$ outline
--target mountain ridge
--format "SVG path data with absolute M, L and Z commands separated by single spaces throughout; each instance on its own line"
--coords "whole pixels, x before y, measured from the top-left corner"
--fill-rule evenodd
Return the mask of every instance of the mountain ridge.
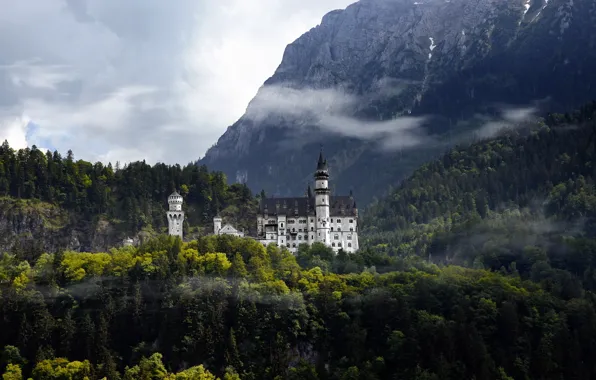
M 247 108 L 246 114 L 230 127 L 199 162 L 213 168 L 224 171 L 230 179 L 245 183 L 254 190 L 285 196 L 301 192 L 310 174 L 309 160 L 323 143 L 335 172 L 333 179 L 339 191 L 354 190 L 356 196 L 365 203 L 390 184 L 395 184 L 425 160 L 444 151 L 450 133 L 458 133 L 466 129 L 461 124 L 469 123 L 473 128 L 483 125 L 486 117 L 497 118 L 502 104 L 553 111 L 571 109 L 596 97 L 595 76 L 588 68 L 593 54 L 596 8 L 590 1 L 577 1 L 571 5 L 567 0 L 498 2 L 489 0 L 477 1 L 477 6 L 465 1 L 435 1 L 418 3 L 407 1 L 361 0 L 342 10 L 335 10 L 326 15 L 320 24 L 289 44 L 275 73 L 265 82 Z M 365 166 L 398 161 L 403 160 L 386 174 L 376 170 L 366 171 Z M 437 135 L 446 142 L 439 146 L 427 146 L 427 137 Z M 377 190 L 369 191 L 354 181 L 352 177 L 362 177 L 361 183 L 371 184 Z M 382 149 L 388 143 L 391 149 Z

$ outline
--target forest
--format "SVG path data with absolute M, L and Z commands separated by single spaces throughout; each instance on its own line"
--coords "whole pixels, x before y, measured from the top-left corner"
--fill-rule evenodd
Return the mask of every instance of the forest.
M 175 190 L 179 191 L 185 198 L 184 209 L 187 213 L 185 228 L 187 233 L 190 226 L 211 226 L 212 218 L 218 213 L 230 218 L 241 228 L 254 228 L 255 201 L 249 189 L 241 184 L 228 185 L 225 175 L 220 172 L 211 172 L 204 166 L 189 164 L 183 167 L 158 163 L 152 166 L 143 161 L 130 163 L 124 166 L 89 162 L 75 159 L 72 150 L 64 157 L 58 152 L 43 152 L 35 147 L 13 150 L 6 140 L 0 147 L 0 197 L 38 200 L 59 206 L 69 211 L 76 220 L 92 221 L 103 215 L 122 230 L 132 235 L 147 228 L 162 232 L 166 224 L 167 197 Z
M 520 273 L 536 280 L 552 281 L 552 276 L 566 278 L 570 284 L 578 279 L 590 290 L 595 290 L 596 244 L 596 101 L 568 114 L 551 114 L 535 123 L 504 131 L 500 137 L 453 149 L 442 157 L 424 165 L 381 200 L 370 206 L 364 214 L 361 244 L 394 256 L 420 255 L 435 262 Z
M 390 258 L 373 252 L 334 255 L 325 245 L 302 246 L 297 256 L 273 245 L 265 247 L 251 239 L 226 236 L 208 236 L 186 243 L 166 235 L 136 247 L 117 248 L 105 253 L 63 252 L 43 255 L 32 264 L 5 253 L 0 262 L 0 342 L 2 379 L 403 379 L 517 379 L 590 378 L 596 374 L 595 353 L 596 313 L 593 293 L 586 291 L 564 300 L 547 287 L 513 274 L 453 266 L 439 267 L 415 257 Z M 380 275 L 374 267 L 390 263 L 393 270 Z

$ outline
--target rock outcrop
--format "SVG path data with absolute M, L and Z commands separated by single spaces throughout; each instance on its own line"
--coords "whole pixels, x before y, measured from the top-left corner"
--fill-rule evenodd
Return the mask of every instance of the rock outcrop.
M 70 250 L 92 252 L 106 251 L 110 248 L 122 245 L 125 234 L 108 221 L 100 218 L 96 221 L 85 221 L 69 212 L 57 206 L 34 200 L 23 200 L 8 198 L 0 198 L 0 253 L 19 249 L 27 255 L 32 257 L 45 252 L 55 252 L 61 250 Z M 137 242 L 143 236 L 135 236 L 133 241 Z

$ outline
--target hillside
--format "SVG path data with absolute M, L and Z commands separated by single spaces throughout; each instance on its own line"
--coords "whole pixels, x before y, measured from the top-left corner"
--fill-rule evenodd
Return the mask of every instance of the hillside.
M 30 149 L 13 150 L 5 141 L 0 147 L 0 251 L 26 252 L 36 257 L 43 252 L 55 252 L 60 249 L 91 251 L 104 251 L 114 246 L 119 246 L 124 238 L 129 237 L 139 241 L 166 231 L 167 196 L 177 188 L 185 198 L 184 208 L 186 212 L 185 231 L 187 236 L 199 235 L 212 231 L 212 218 L 219 212 L 223 217 L 248 231 L 255 229 L 254 215 L 256 208 L 255 201 L 249 189 L 242 185 L 228 185 L 225 175 L 220 172 L 210 172 L 206 167 L 189 164 L 185 166 L 158 164 L 151 166 L 143 162 L 134 162 L 122 168 L 75 159 L 71 150 L 64 158 L 57 152 L 42 152 L 34 146 Z
M 254 192 L 263 189 L 269 194 L 294 196 L 302 192 L 312 173 L 311 161 L 323 143 L 332 169 L 332 187 L 339 194 L 353 190 L 359 204 L 365 204 L 405 178 L 419 166 L 469 136 L 469 132 L 491 122 L 514 123 L 535 113 L 564 112 L 596 98 L 596 77 L 592 66 L 596 58 L 596 4 L 591 0 L 478 0 L 427 0 L 361 0 L 342 10 L 336 10 L 324 16 L 320 24 L 287 46 L 279 67 L 260 89 L 242 117 L 228 129 L 199 162 L 214 170 L 222 170 L 231 181 L 245 182 Z
M 398 255 L 414 254 L 431 258 L 436 262 L 448 262 L 463 265 L 521 271 L 526 274 L 541 269 L 532 265 L 540 261 L 575 274 L 594 286 L 592 274 L 596 265 L 596 155 L 596 103 L 591 103 L 572 113 L 550 115 L 542 122 L 504 131 L 502 136 L 464 147 L 454 149 L 440 158 L 424 165 L 385 198 L 369 207 L 364 214 L 362 244 Z
M 569 300 L 518 276 L 454 267 L 439 268 L 412 259 L 393 262 L 402 270 L 379 275 L 371 266 L 391 259 L 367 255 L 341 256 L 331 259 L 331 249 L 318 245 L 302 250 L 297 260 L 288 250 L 262 246 L 254 240 L 212 235 L 187 243 L 167 236 L 136 247 L 127 247 L 94 254 L 71 252 L 48 254 L 31 263 L 0 253 L 0 370 L 6 380 L 30 377 L 35 380 L 58 379 L 152 379 L 156 380 L 193 379 L 256 380 L 303 379 L 318 380 L 433 379 L 467 379 L 592 378 L 596 373 L 592 359 L 596 353 L 593 342 L 596 331 L 596 310 L 592 293 L 581 291 Z M 351 273 L 339 274 L 320 269 L 325 264 L 352 266 Z

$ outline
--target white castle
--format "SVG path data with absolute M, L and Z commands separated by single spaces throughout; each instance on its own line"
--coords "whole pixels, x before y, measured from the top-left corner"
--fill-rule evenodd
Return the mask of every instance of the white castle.
M 167 211 L 168 229 L 169 235 L 178 236 L 183 240 L 183 225 L 185 214 L 182 210 L 183 199 L 181 195 L 176 191 L 168 197 L 169 211 Z
M 320 242 L 330 247 L 336 252 L 342 249 L 347 252 L 352 253 L 359 249 L 358 238 L 358 210 L 351 192 L 349 196 L 331 196 L 328 183 L 329 179 L 328 165 L 321 152 L 314 175 L 315 181 L 314 196 L 309 185 L 305 196 L 292 198 L 262 198 L 257 216 L 257 235 L 256 240 L 266 246 L 272 243 L 296 253 L 299 244 L 306 244 L 311 245 L 316 242 Z M 169 234 L 183 238 L 183 229 L 184 213 L 182 209 L 183 198 L 177 191 L 168 197 L 169 209 L 167 213 Z M 213 220 L 215 235 L 230 235 L 244 237 L 244 232 L 238 230 L 230 224 L 223 225 L 223 220 L 218 214 Z
M 257 220 L 257 239 L 265 245 L 272 243 L 288 248 L 292 252 L 296 252 L 299 245 L 305 243 L 309 245 L 315 242 L 320 242 L 330 247 L 336 252 L 342 249 L 347 252 L 354 252 L 358 250 L 358 212 L 355 201 L 351 193 L 347 196 L 331 196 L 328 183 L 329 179 L 328 165 L 321 151 L 318 161 L 317 168 L 314 174 L 315 182 L 314 197 L 309 185 L 306 196 L 293 198 L 270 198 L 262 199 Z

